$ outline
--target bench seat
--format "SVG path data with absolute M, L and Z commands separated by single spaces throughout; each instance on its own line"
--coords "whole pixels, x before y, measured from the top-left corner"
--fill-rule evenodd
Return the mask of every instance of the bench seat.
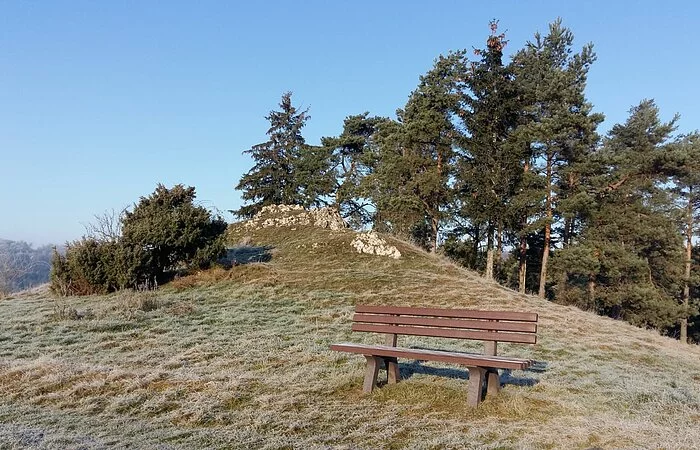
M 533 364 L 533 360 L 496 356 L 488 356 L 450 351 L 433 350 L 397 347 L 381 345 L 371 345 L 352 343 L 340 343 L 329 346 L 331 350 L 372 356 L 402 358 L 417 360 L 424 360 L 451 363 L 467 366 L 477 366 L 487 368 L 500 369 L 523 370 L 528 368 Z

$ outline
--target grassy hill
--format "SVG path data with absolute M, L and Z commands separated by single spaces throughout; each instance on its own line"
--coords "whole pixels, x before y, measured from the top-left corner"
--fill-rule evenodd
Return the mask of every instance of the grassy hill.
M 229 271 L 215 270 L 179 279 L 156 292 L 126 292 L 105 296 L 52 299 L 48 294 L 32 293 L 0 301 L 0 448 L 103 448 L 107 447 L 162 448 L 225 447 L 242 448 L 700 448 L 700 349 L 606 318 L 512 292 L 405 243 L 390 240 L 404 255 L 399 259 L 358 254 L 351 248 L 352 232 L 299 226 L 291 228 L 231 229 L 231 244 L 241 244 L 231 255 L 242 263 Z M 471 410 L 466 405 L 466 370 L 455 366 L 409 361 L 401 362 L 402 382 L 362 396 L 363 358 L 328 351 L 328 344 L 345 341 L 381 342 L 381 337 L 350 332 L 350 318 L 355 303 L 456 307 L 532 311 L 541 314 L 538 345 L 500 345 L 502 354 L 537 359 L 536 370 L 512 372 L 501 377 L 506 384 L 500 395 Z M 481 344 L 406 338 L 400 345 L 427 345 L 477 351 Z

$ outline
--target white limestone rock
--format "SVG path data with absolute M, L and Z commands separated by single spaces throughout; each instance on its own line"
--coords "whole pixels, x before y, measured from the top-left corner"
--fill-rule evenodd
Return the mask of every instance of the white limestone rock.
M 359 233 L 351 243 L 351 246 L 355 248 L 358 253 L 362 253 L 383 256 L 387 256 L 398 260 L 401 256 L 400 251 L 394 246 L 388 245 L 386 241 L 380 237 L 374 232 L 367 232 L 365 233 Z
M 265 207 L 252 218 L 243 224 L 244 229 L 257 229 L 275 227 L 313 226 L 328 229 L 335 231 L 346 229 L 347 225 L 342 218 L 336 209 L 329 207 L 306 210 L 301 206 L 297 205 L 271 205 Z

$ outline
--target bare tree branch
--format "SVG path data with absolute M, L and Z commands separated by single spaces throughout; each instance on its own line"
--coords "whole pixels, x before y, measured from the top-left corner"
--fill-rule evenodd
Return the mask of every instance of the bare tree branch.
M 88 224 L 83 225 L 86 231 L 86 236 L 100 242 L 116 242 L 121 235 L 121 229 L 122 219 L 126 211 L 126 208 L 121 209 L 123 210 L 118 211 L 114 209 L 108 210 L 101 214 L 94 215 L 94 221 Z

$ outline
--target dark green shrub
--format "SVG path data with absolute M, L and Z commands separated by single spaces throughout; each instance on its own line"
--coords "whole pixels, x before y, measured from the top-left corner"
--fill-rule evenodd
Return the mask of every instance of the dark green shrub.
M 219 217 L 213 217 L 206 208 L 194 205 L 195 188 L 176 185 L 171 190 L 159 184 L 154 193 L 147 197 L 142 197 L 132 212 L 127 212 L 122 222 L 122 242 L 125 247 L 132 249 L 137 260 L 136 275 L 139 282 L 155 280 L 159 283 L 166 281 L 179 269 L 198 268 L 206 268 L 224 254 L 223 235 L 228 225 Z
M 87 295 L 104 293 L 126 288 L 151 289 L 169 280 L 178 271 L 193 268 L 206 268 L 224 254 L 223 235 L 227 225 L 221 218 L 212 216 L 204 207 L 194 205 L 195 188 L 177 185 L 170 190 L 159 184 L 156 191 L 148 197 L 142 197 L 131 213 L 127 211 L 121 220 L 123 234 L 115 239 L 102 240 L 89 236 L 67 244 L 65 255 L 54 252 L 51 285 L 53 292 L 63 295 Z
M 130 251 L 119 242 L 102 242 L 92 238 L 85 237 L 79 240 L 67 244 L 65 255 L 54 252 L 51 276 L 51 288 L 56 293 L 64 295 L 82 295 L 101 294 L 117 290 L 135 285 L 136 279 L 134 268 L 135 259 Z

